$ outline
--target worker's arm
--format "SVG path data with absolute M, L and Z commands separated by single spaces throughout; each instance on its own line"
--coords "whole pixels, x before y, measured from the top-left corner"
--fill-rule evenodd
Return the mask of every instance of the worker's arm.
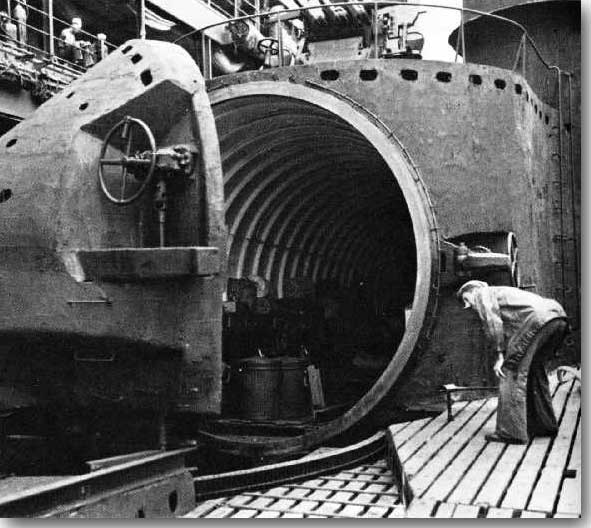
M 494 345 L 497 356 L 493 369 L 495 373 L 498 377 L 505 377 L 502 368 L 504 360 L 504 352 L 505 350 L 503 324 L 500 309 L 496 297 L 490 288 L 481 288 L 475 294 L 475 308 L 480 318 L 484 324 L 486 333 Z

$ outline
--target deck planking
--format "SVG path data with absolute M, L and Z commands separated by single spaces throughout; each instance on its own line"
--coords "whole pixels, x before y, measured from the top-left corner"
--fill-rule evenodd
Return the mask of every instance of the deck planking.
M 556 438 L 536 438 L 526 445 L 510 445 L 486 441 L 484 435 L 495 429 L 497 399 L 493 397 L 469 402 L 457 402 L 453 404 L 454 419 L 448 423 L 446 411 L 433 417 L 393 425 L 388 428 L 415 493 L 415 498 L 407 510 L 402 506 L 393 476 L 383 460 L 302 481 L 204 502 L 196 507 L 187 517 L 278 518 L 513 518 L 581 517 L 581 435 L 580 382 L 574 380 L 558 385 L 555 380 L 550 384 L 554 390 L 553 405 L 560 425 Z

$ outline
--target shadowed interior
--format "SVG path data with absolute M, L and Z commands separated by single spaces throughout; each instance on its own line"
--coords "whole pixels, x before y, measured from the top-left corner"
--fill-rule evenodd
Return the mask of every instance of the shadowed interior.
M 375 380 L 395 352 L 404 331 L 404 308 L 412 304 L 416 278 L 416 252 L 412 224 L 407 205 L 395 177 L 380 154 L 362 134 L 334 113 L 299 99 L 275 95 L 263 96 L 255 95 L 230 99 L 213 105 L 221 147 L 228 233 L 228 278 L 244 278 L 256 275 L 269 280 L 271 298 L 279 300 L 289 297 L 288 281 L 294 278 L 311 279 L 318 293 L 326 283 L 331 291 L 339 290 L 340 318 L 350 332 L 344 340 L 349 347 L 339 349 L 353 356 L 362 349 L 372 348 L 381 327 L 402 328 L 402 332 L 384 330 L 390 341 L 381 345 L 381 368 L 367 379 Z M 309 345 L 317 350 L 318 362 L 325 370 L 343 363 L 329 359 L 330 354 L 315 343 Z M 332 384 L 324 372 L 325 387 L 330 394 Z M 370 387 L 365 383 L 358 398 Z

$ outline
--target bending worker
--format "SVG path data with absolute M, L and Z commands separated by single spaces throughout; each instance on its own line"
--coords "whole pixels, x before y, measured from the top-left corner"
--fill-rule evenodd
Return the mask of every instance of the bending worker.
M 561 345 L 569 329 L 564 308 L 557 302 L 517 288 L 504 286 L 489 286 L 486 282 L 470 280 L 457 291 L 457 298 L 464 303 L 464 307 L 474 309 L 483 323 L 485 332 L 494 345 L 497 355 L 493 370 L 500 381 L 497 414 L 496 433 L 486 436 L 486 440 L 512 443 L 527 443 L 530 438 L 536 436 L 555 436 L 558 428 L 554 413 L 544 364 L 549 360 Z

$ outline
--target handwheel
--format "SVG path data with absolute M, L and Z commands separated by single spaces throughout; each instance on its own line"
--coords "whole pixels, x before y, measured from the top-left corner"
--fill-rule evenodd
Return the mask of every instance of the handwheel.
M 153 176 L 156 162 L 156 146 L 154 136 L 147 124 L 139 119 L 128 116 L 112 127 L 106 136 L 101 147 L 98 169 L 99 183 L 103 193 L 110 202 L 120 205 L 127 205 L 138 199 L 147 188 Z M 109 190 L 105 179 L 104 166 L 121 166 L 119 193 L 119 198 Z M 141 154 L 131 155 L 134 137 L 132 132 L 137 128 L 149 142 L 149 150 Z M 106 152 L 117 132 L 120 140 L 125 143 L 124 154 L 119 158 L 105 158 Z M 138 189 L 130 195 L 126 195 L 127 180 L 129 168 L 141 183 Z M 141 179 L 134 173 L 137 169 L 144 172 Z
M 273 56 L 279 55 L 279 43 L 277 39 L 271 38 L 263 38 L 257 43 L 257 47 L 259 52 L 266 55 L 268 53 Z

